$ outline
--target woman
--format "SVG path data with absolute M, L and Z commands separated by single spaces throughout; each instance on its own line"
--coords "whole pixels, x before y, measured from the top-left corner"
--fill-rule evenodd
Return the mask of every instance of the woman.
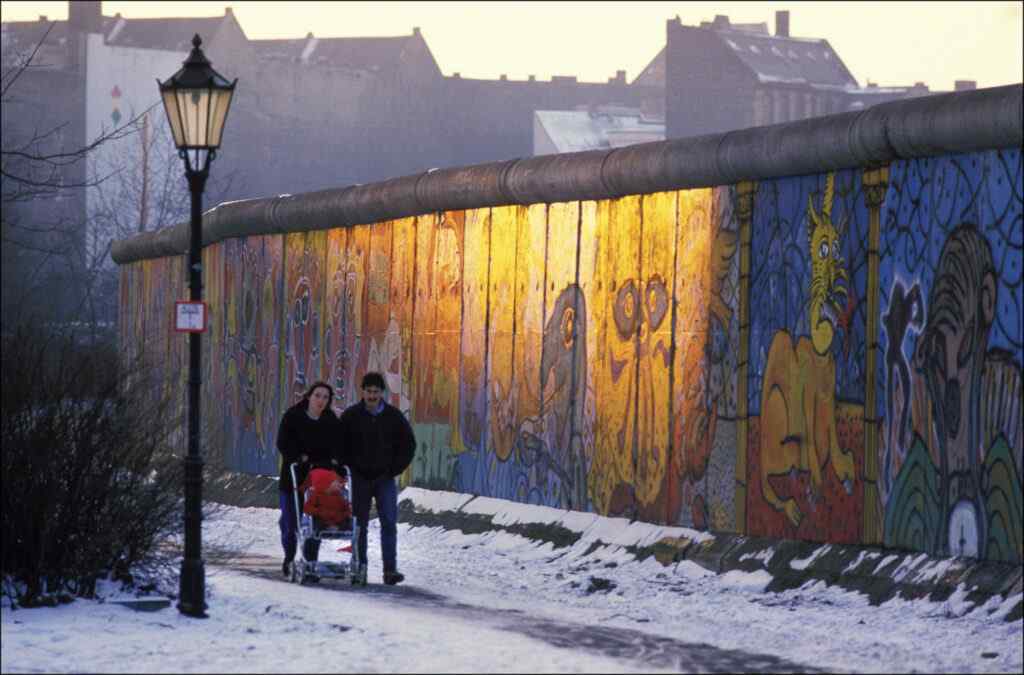
M 311 465 L 337 466 L 335 447 L 337 443 L 339 426 L 338 418 L 330 407 L 333 397 L 333 390 L 328 384 L 319 381 L 314 383 L 300 401 L 287 410 L 281 421 L 277 437 L 277 447 L 281 455 L 281 470 L 279 482 L 279 501 L 281 514 L 279 520 L 282 546 L 284 550 L 283 575 L 289 576 L 297 545 L 296 517 L 294 491 L 289 465 L 298 462 L 297 477 L 301 484 Z M 303 552 L 306 559 L 312 561 L 318 559 L 319 541 L 309 539 Z

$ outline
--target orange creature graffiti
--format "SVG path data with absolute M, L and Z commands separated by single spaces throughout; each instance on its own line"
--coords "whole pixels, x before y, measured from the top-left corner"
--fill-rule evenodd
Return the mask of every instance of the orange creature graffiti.
M 812 501 L 821 495 L 822 466 L 829 459 L 848 494 L 852 492 L 854 469 L 853 455 L 840 449 L 837 434 L 835 392 L 836 385 L 835 362 L 831 350 L 840 309 L 839 301 L 845 300 L 847 275 L 840 255 L 839 230 L 832 224 L 831 213 L 834 190 L 834 174 L 827 175 L 825 192 L 820 215 L 815 211 L 812 199 L 808 197 L 808 227 L 811 262 L 810 307 L 809 311 L 810 337 L 800 335 L 795 344 L 788 330 L 781 330 L 774 335 L 768 355 L 762 386 L 762 450 L 760 480 L 765 499 L 777 510 L 783 511 L 794 526 L 798 526 L 803 516 L 793 496 L 779 497 L 770 478 L 793 476 L 798 472 L 809 472 Z

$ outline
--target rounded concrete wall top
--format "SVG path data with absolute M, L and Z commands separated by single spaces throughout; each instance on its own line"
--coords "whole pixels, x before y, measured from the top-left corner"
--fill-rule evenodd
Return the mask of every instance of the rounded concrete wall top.
M 885 164 L 895 160 L 1019 146 L 1024 142 L 1024 87 L 1019 84 L 894 101 L 858 111 L 704 136 L 641 144 L 617 149 L 559 154 L 431 171 L 373 183 L 300 194 L 223 203 L 203 214 L 203 246 L 232 237 L 333 228 L 443 211 L 506 205 L 602 199 L 669 190 L 726 185 L 745 180 L 758 180 Z M 184 253 L 188 250 L 188 222 L 114 242 L 111 254 L 117 264 Z

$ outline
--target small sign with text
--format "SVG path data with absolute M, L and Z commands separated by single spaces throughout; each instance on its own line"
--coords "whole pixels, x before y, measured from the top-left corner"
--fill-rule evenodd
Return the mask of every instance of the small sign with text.
M 206 303 L 201 301 L 176 301 L 175 330 L 179 332 L 204 332 L 206 328 L 206 320 L 207 310 Z

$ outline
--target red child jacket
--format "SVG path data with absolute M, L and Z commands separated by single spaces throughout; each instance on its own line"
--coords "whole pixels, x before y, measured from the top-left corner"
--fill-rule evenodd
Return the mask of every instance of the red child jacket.
M 342 493 L 346 480 L 330 469 L 315 468 L 310 471 L 300 488 L 305 497 L 303 509 L 304 513 L 318 518 L 328 525 L 341 525 L 352 515 L 351 506 Z

